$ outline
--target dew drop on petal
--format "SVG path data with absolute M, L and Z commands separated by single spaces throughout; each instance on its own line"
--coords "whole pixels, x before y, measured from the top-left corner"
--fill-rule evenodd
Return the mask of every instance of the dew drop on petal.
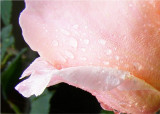
M 119 60 L 119 56 L 115 56 L 115 59 L 118 60 Z
M 99 39 L 99 41 L 98 42 L 103 45 L 107 44 L 105 43 L 107 42 L 103 39 Z
M 132 7 L 134 5 L 130 4 L 129 3 L 129 7 Z
M 78 29 L 79 25 L 76 24 L 74 25 L 73 26 L 74 29 Z
M 66 29 L 61 29 L 61 32 L 66 35 L 70 35 L 69 31 L 65 30 Z
M 89 28 L 87 27 L 89 26 L 84 26 L 85 29 Z
M 106 49 L 106 54 L 109 55 L 113 52 L 111 51 L 113 50 L 109 49 L 107 51 Z
M 69 51 L 65 51 L 66 56 L 72 59 L 74 59 L 74 55 L 70 52 Z
M 128 106 L 130 107 L 133 106 L 129 104 Z
M 87 50 L 85 48 L 81 48 L 81 51 L 84 52 Z
M 74 47 L 72 48 L 77 48 L 77 40 L 73 38 L 72 37 L 69 41 L 70 46 Z
M 83 61 L 86 61 L 88 59 L 84 57 L 79 58 Z
M 105 65 L 109 65 L 109 62 L 108 61 L 104 61 L 103 64 Z
M 86 33 L 82 33 L 83 36 L 86 36 Z
M 141 68 L 143 68 L 141 64 L 136 62 L 137 63 L 133 63 L 133 64 L 137 71 L 138 69 L 139 71 L 143 69 Z
M 124 65 L 126 69 L 127 68 L 130 66 L 127 64 Z
M 89 44 L 89 40 L 88 39 L 84 39 L 84 43 L 87 44 Z

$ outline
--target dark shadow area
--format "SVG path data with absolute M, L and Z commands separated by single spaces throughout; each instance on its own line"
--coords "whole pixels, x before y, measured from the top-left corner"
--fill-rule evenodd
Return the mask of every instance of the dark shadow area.
M 76 88 L 67 84 L 63 83 L 61 84 L 59 84 L 58 89 L 57 88 L 56 92 L 51 100 L 51 106 L 50 113 L 99 113 L 101 109 L 100 105 L 94 96 L 93 96 L 89 93 L 78 88 Z
M 13 1 L 15 2 L 11 2 L 13 3 L 12 12 L 12 21 L 11 19 L 13 27 L 13 32 L 15 39 L 15 45 L 18 50 L 19 50 L 27 46 L 27 45 L 24 40 L 22 35 L 22 31 L 19 24 L 19 18 L 20 14 L 25 7 L 24 1 Z

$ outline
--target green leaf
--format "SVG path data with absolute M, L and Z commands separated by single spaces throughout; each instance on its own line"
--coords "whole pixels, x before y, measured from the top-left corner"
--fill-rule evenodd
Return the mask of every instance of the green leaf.
M 101 110 L 100 114 L 114 114 L 114 112 L 112 111 Z
M 2 29 L 1 35 L 2 39 L 2 48 L 1 52 L 2 50 L 1 55 L 1 59 L 3 62 L 3 59 L 5 55 L 7 48 L 11 46 L 14 42 L 14 37 L 10 34 L 12 34 L 12 25 L 9 25 L 3 28 Z
M 43 94 L 38 97 L 33 96 L 29 99 L 31 99 L 31 109 L 30 114 L 36 114 L 40 113 L 44 114 L 48 114 L 50 109 L 50 100 L 53 95 L 53 94 L 56 92 L 52 91 L 51 92 L 46 89 Z
M 2 89 L 3 91 L 2 92 L 5 99 L 7 99 L 7 96 L 11 89 L 15 88 L 14 87 L 17 83 L 21 74 L 22 69 L 21 64 L 21 58 L 22 54 L 27 50 L 25 49 L 24 49 L 19 53 L 18 54 L 10 63 L 7 67 L 3 73 L 2 71 L 2 79 L 1 77 Z
M 10 24 L 11 17 L 12 7 L 12 1 L 10 0 L 5 0 L 7 1 L 4 0 L 2 1 L 1 2 L 1 17 L 4 24 L 6 25 Z
M 15 112 L 16 114 L 20 114 L 20 110 L 18 106 L 11 102 L 12 101 L 7 100 L 7 102 L 10 106 Z

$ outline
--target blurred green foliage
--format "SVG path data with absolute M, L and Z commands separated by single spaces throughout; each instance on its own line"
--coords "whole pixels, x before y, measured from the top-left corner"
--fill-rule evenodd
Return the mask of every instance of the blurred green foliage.
M 112 111 L 101 110 L 100 114 L 114 114 L 114 112 Z
M 12 5 L 12 1 L 10 0 L 2 0 L 1 3 L 1 13 L 2 11 L 1 16 L 3 22 L 6 26 L 10 24 L 11 19 Z

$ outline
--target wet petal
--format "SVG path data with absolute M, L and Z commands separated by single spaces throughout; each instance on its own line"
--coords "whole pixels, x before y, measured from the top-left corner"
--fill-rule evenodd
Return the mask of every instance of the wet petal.
M 134 113 L 154 113 L 160 106 L 160 83 L 159 85 L 160 79 L 160 34 L 160 11 L 159 7 L 160 3 L 158 0 L 151 0 L 141 1 L 137 0 L 125 1 L 120 0 L 100 1 L 85 1 L 81 2 L 75 1 L 64 1 L 66 0 L 58 1 L 34 1 L 26 0 L 26 9 L 21 13 L 20 20 L 20 24 L 22 28 L 23 34 L 25 40 L 33 50 L 38 52 L 43 59 L 39 58 L 23 73 L 22 78 L 26 75 L 32 74 L 29 78 L 18 85 L 17 88 L 24 96 L 38 95 L 48 86 L 56 84 L 60 82 L 64 82 L 83 89 L 94 95 L 105 109 L 115 109 L 121 112 Z M 44 82 L 41 80 L 47 80 Z M 103 74 L 103 69 L 105 73 Z
M 23 35 L 26 41 L 33 50 L 38 51 L 41 57 L 48 61 L 58 69 L 76 66 L 84 66 L 89 65 L 107 67 L 117 68 L 123 70 L 131 72 L 135 76 L 144 80 L 148 83 L 152 85 L 160 91 L 160 69 L 159 71 L 160 65 L 160 22 L 159 24 L 160 16 L 159 9 L 158 7 L 159 3 L 157 0 L 143 1 L 134 0 L 130 1 L 121 1 L 117 0 L 103 1 L 85 1 L 81 2 L 73 1 L 43 1 L 34 1 L 26 0 L 26 9 L 21 13 L 20 20 L 20 24 L 23 30 Z
M 65 68 L 60 70 L 56 69 L 50 64 L 41 58 L 38 58 L 25 70 L 23 75 L 31 75 L 30 77 L 22 82 L 18 85 L 17 84 L 16 88 L 22 95 L 26 97 L 30 97 L 31 95 L 35 95 L 37 96 L 41 94 L 44 90 L 46 87 L 51 86 L 57 84 L 61 82 L 64 82 L 69 84 L 80 88 L 89 92 L 97 98 L 103 108 L 106 109 L 114 110 L 115 109 L 121 112 L 136 113 L 148 113 L 156 111 L 159 108 L 160 104 L 160 92 L 159 92 L 151 86 L 142 80 L 135 77 L 131 75 L 128 72 L 115 69 L 111 68 L 101 67 L 88 66 L 84 66 Z M 36 66 L 41 66 L 39 67 Z

